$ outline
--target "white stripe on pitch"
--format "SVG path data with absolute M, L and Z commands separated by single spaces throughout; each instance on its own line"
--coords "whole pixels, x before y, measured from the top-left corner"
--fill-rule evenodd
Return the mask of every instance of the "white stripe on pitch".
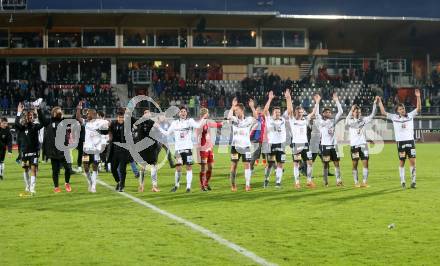
M 130 199 L 135 202 L 154 211 L 188 227 L 196 231 L 205 235 L 219 243 L 231 249 L 261 265 L 277 265 L 260 257 L 254 253 L 234 243 L 225 239 L 219 235 L 199 225 L 193 223 L 185 219 L 175 215 L 171 213 L 161 209 L 154 205 L 124 192 L 121 193 L 119 192 L 120 195 Z M 97 183 L 111 190 L 114 190 L 114 188 L 108 184 L 98 179 Z

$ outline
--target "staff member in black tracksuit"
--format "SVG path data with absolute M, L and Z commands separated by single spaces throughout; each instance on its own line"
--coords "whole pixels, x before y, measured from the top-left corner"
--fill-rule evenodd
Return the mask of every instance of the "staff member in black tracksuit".
M 23 132 L 21 143 L 21 154 L 22 166 L 24 170 L 25 191 L 30 193 L 35 194 L 36 179 L 38 166 L 39 150 L 39 139 L 38 137 L 40 128 L 43 128 L 43 124 L 34 122 L 34 111 L 29 111 L 23 112 L 24 108 L 22 103 L 19 103 L 17 110 L 17 115 L 15 121 L 15 127 Z M 22 113 L 24 113 L 24 124 L 20 123 L 20 118 Z M 40 109 L 39 110 L 37 106 L 37 112 L 40 119 L 43 115 Z M 29 176 L 29 169 L 31 173 L 31 176 Z
M 51 161 L 52 171 L 52 175 L 54 187 L 54 192 L 60 194 L 61 190 L 59 186 L 59 176 L 61 167 L 65 168 L 64 169 L 65 179 L 65 188 L 66 192 L 71 192 L 70 180 L 71 172 L 71 161 L 66 159 L 64 152 L 56 147 L 55 143 L 57 130 L 59 125 L 63 125 L 63 113 L 61 107 L 54 107 L 51 112 L 51 116 L 50 120 L 46 119 L 43 115 L 40 119 L 40 122 L 45 126 L 44 134 L 43 147 L 45 151 L 47 156 Z M 66 134 L 64 138 L 65 140 L 64 145 L 67 146 L 70 134 L 70 125 L 64 125 L 67 129 Z
M 0 122 L 0 180 L 3 180 L 4 170 L 4 161 L 6 153 L 6 149 L 8 151 L 9 157 L 12 157 L 12 137 L 8 124 L 7 118 L 3 117 Z
M 115 144 L 115 142 L 126 143 L 124 128 L 125 127 L 124 116 L 125 112 L 123 108 L 117 112 L 117 119 L 110 124 L 109 128 L 110 142 L 112 146 L 111 167 L 111 171 L 114 178 L 117 183 L 116 190 L 123 193 L 125 187 L 126 171 L 127 164 L 129 163 L 130 158 L 130 154 L 128 150 Z M 135 121 L 133 117 L 130 122 L 130 131 L 126 133 L 131 135 L 131 130 Z M 117 171 L 119 167 L 119 172 Z

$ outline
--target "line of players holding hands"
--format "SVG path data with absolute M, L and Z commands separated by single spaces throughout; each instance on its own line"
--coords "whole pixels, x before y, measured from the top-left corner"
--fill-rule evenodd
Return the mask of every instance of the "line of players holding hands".
M 314 95 L 315 106 L 310 114 L 306 115 L 302 106 L 293 107 L 290 91 L 283 93 L 288 108 L 283 113 L 280 107 L 272 107 L 272 116 L 269 111 L 275 95 L 269 91 L 268 100 L 263 109 L 256 108 L 253 99 L 248 102 L 253 115 L 245 117 L 245 106 L 235 98 L 224 122 L 208 121 L 209 109 L 201 108 L 199 121 L 189 118 L 186 107 L 180 107 L 177 119 L 172 122 L 165 130 L 147 108 L 139 122 L 130 116 L 130 126 L 125 126 L 128 109 L 118 110 L 116 120 L 112 122 L 98 117 L 96 110 L 88 109 L 84 119 L 82 113 L 82 102 L 77 107 L 76 118 L 85 129 L 82 159 L 90 193 L 96 192 L 100 156 L 106 147 L 110 147 L 109 158 L 112 174 L 117 184 L 115 189 L 121 192 L 125 189 L 126 167 L 132 158 L 129 150 L 116 143 L 126 143 L 126 136 L 135 132 L 136 146 L 145 139 L 149 140 L 149 145 L 139 152 L 142 159 L 139 180 L 139 191 L 144 192 L 145 173 L 148 167 L 151 174 L 152 192 L 159 192 L 157 174 L 158 157 L 168 135 L 173 137 L 175 145 L 175 183 L 170 192 L 175 192 L 179 188 L 183 165 L 186 169 L 186 192 L 190 192 L 193 177 L 192 166 L 194 161 L 192 152 L 195 147 L 201 167 L 199 179 L 202 191 L 212 190 L 209 184 L 212 174 L 214 161 L 213 144 L 210 134 L 210 128 L 221 128 L 224 123 L 230 123 L 232 127 L 232 136 L 230 152 L 231 160 L 230 179 L 232 191 L 237 191 L 237 167 L 240 159 L 244 164 L 245 191 L 251 191 L 251 179 L 255 161 L 263 152 L 268 162 L 265 169 L 264 187 L 268 186 L 272 168 L 275 169 L 275 187 L 281 186 L 286 158 L 287 129 L 290 130 L 295 188 L 301 188 L 299 177 L 301 162 L 305 165 L 307 187 L 312 188 L 316 187 L 312 177 L 313 163 L 319 154 L 323 164 L 323 175 L 324 185 L 328 186 L 329 165 L 332 161 L 335 167 L 336 185 L 343 186 L 339 162 L 340 160 L 335 133 L 336 124 L 344 114 L 337 94 L 332 95 L 338 111 L 334 116 L 330 108 L 325 108 L 319 113 L 321 97 L 318 93 Z M 65 146 L 72 142 L 75 132 L 63 117 L 62 109 L 58 107 L 52 108 L 50 120 L 46 118 L 36 103 L 38 123 L 32 110 L 26 111 L 20 102 L 14 127 L 22 133 L 20 150 L 26 194 L 35 194 L 38 160 L 41 147 L 38 136 L 40 129 L 44 128 L 43 148 L 52 165 L 52 174 L 54 185 L 54 192 L 61 192 L 58 181 L 61 168 L 65 169 L 65 190 L 70 193 L 71 158 L 56 144 L 57 130 L 61 124 L 66 130 L 62 136 Z M 403 104 L 396 106 L 395 114 L 386 113 L 380 97 L 375 98 L 370 116 L 362 116 L 360 106 L 352 105 L 345 122 L 349 129 L 353 179 L 356 187 L 368 187 L 368 167 L 369 153 L 366 135 L 366 125 L 370 123 L 375 115 L 377 103 L 382 114 L 393 123 L 399 158 L 399 173 L 402 187 L 406 188 L 404 161 L 409 157 L 411 180 L 411 188 L 416 188 L 416 157 L 413 127 L 413 119 L 421 110 L 420 92 L 416 89 L 417 105 L 416 109 L 407 113 Z M 5 151 L 11 154 L 12 140 L 6 119 L 2 118 L 0 126 L 0 179 L 3 179 Z M 311 151 L 308 135 L 308 127 L 314 127 L 319 133 L 319 153 Z M 266 136 L 257 145 L 251 142 L 251 135 L 257 130 Z M 358 161 L 362 161 L 362 182 L 358 176 Z M 192 142 L 195 133 L 196 144 Z

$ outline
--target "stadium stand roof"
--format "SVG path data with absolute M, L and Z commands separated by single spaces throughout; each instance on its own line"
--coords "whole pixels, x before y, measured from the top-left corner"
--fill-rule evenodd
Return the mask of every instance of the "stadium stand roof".
M 295 15 L 308 15 L 308 18 L 322 18 L 326 19 L 337 18 L 349 18 L 357 17 L 358 19 L 375 17 L 379 19 L 418 20 L 423 20 L 440 19 L 440 1 L 434 0 L 425 0 L 421 2 L 410 0 L 372 0 L 368 1 L 362 0 L 333 0 L 335 1 L 321 0 L 306 1 L 298 0 L 225 0 L 221 1 L 217 0 L 162 0 L 158 1 L 132 0 L 80 0 L 70 1 L 48 0 L 28 0 L 28 8 L 27 12 L 36 12 L 43 11 L 57 13 L 57 12 L 68 11 L 72 13 L 93 12 L 100 10 L 104 12 L 115 11 L 127 12 L 128 11 L 141 13 L 150 10 L 154 13 L 159 11 L 173 13 L 179 12 L 186 13 L 202 13 L 206 11 L 222 13 L 224 12 L 239 11 L 239 15 L 248 12 L 257 13 L 264 12 L 268 15 L 270 14 Z M 337 15 L 332 17 L 327 15 Z

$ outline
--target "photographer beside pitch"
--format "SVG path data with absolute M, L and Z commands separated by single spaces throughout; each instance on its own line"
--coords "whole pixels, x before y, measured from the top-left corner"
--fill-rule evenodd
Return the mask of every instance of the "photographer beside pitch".
M 414 135 L 414 117 L 421 112 L 421 94 L 419 89 L 415 89 L 415 94 L 417 101 L 416 109 L 408 113 L 406 111 L 404 104 L 400 103 L 395 107 L 396 114 L 391 114 L 386 112 L 381 99 L 379 97 L 379 107 L 382 115 L 385 115 L 387 119 L 392 121 L 393 123 L 395 138 L 397 145 L 399 160 L 399 172 L 402 188 L 406 189 L 405 170 L 405 163 L 407 156 L 410 164 L 411 184 L 411 188 L 416 189 L 416 153 Z

